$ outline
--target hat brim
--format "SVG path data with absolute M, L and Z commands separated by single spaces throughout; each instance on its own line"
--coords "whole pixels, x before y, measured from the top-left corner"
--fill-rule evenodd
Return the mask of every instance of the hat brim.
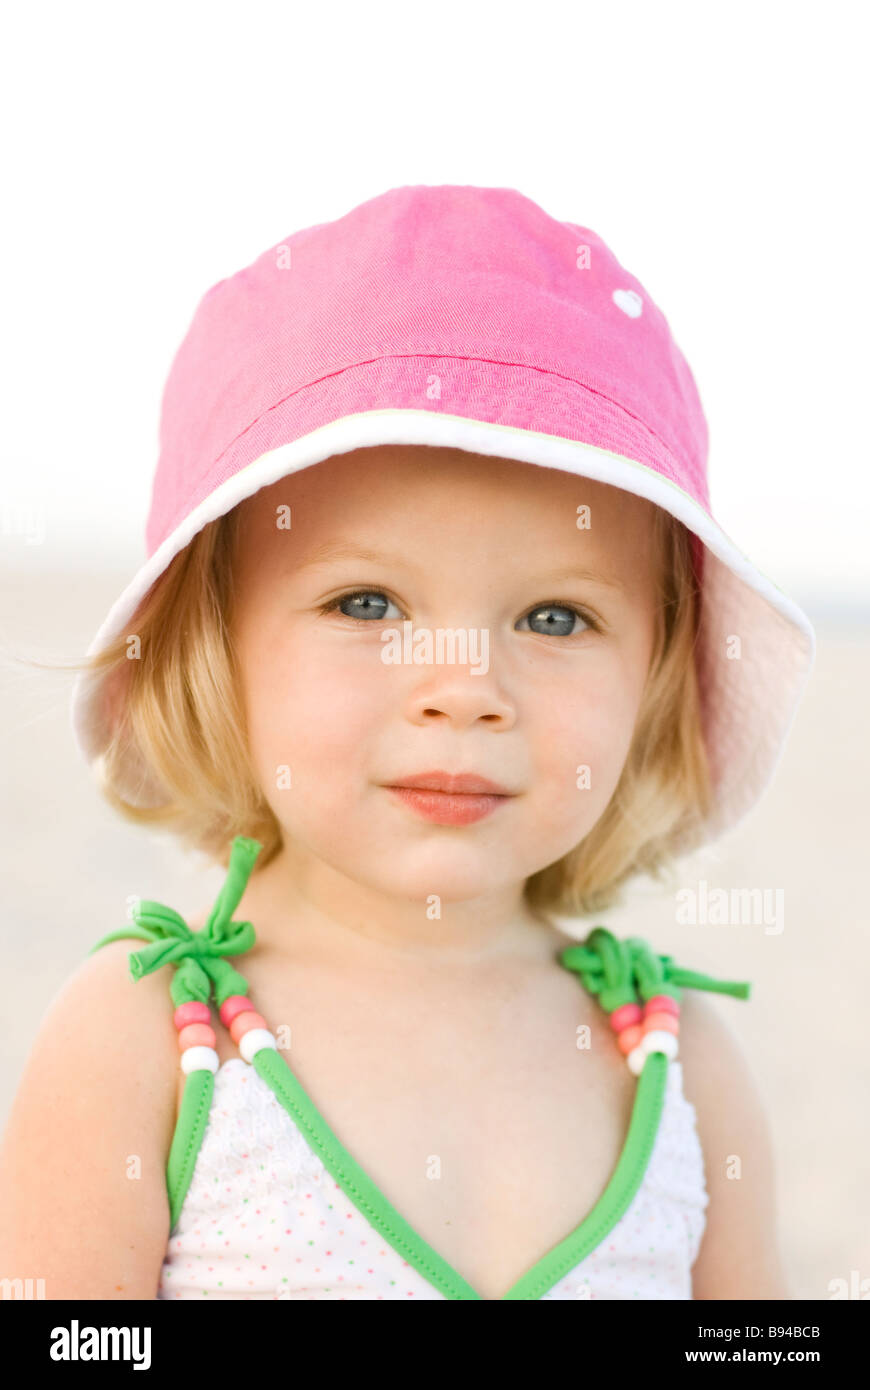
M 513 459 L 613 485 L 659 505 L 683 523 L 706 547 L 696 654 L 704 730 L 715 793 L 715 805 L 701 832 L 684 850 L 709 842 L 737 824 L 759 799 L 774 774 L 815 660 L 815 633 L 804 611 L 745 556 L 704 508 L 683 488 L 642 463 L 587 443 L 515 427 L 424 410 L 400 408 L 365 411 L 343 416 L 259 456 L 221 483 L 180 522 L 139 569 L 117 599 L 87 650 L 90 656 L 124 633 L 144 596 L 174 558 L 204 526 L 269 484 L 340 453 L 378 444 L 430 445 Z M 104 710 L 104 675 L 80 672 L 71 695 L 70 719 L 76 742 L 89 764 L 104 751 L 110 735 Z M 133 805 L 156 805 L 166 798 L 162 788 L 142 777 L 141 769 L 131 766 L 120 788 Z M 740 656 L 730 659 L 728 643 L 735 634 L 740 636 Z

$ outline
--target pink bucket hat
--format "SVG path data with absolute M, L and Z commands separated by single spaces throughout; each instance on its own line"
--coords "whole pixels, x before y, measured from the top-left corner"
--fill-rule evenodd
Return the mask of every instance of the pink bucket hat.
M 707 428 L 694 379 L 660 309 L 593 231 L 553 217 L 514 188 L 402 186 L 368 200 L 338 219 L 296 232 L 203 296 L 170 370 L 163 395 L 159 455 L 146 530 L 146 560 L 112 606 L 88 653 L 135 629 L 136 607 L 161 573 L 202 527 L 263 487 L 336 454 L 375 444 L 436 445 L 518 460 L 604 482 L 651 500 L 683 522 L 693 535 L 696 572 L 703 582 L 696 654 L 704 731 L 717 802 L 693 848 L 736 824 L 758 799 L 772 777 L 814 661 L 816 639 L 806 615 L 740 551 L 711 515 L 707 479 Z M 105 678 L 82 672 L 72 692 L 71 720 L 77 742 L 89 763 L 101 753 L 110 737 Z M 130 767 L 124 790 L 140 806 L 162 799 L 162 789 Z M 735 634 L 741 638 L 741 659 L 728 659 L 727 642 Z

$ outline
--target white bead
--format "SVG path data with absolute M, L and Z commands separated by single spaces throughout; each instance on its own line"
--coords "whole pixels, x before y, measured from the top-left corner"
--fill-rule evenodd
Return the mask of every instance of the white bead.
M 267 1046 L 277 1050 L 277 1043 L 273 1034 L 265 1029 L 253 1028 L 244 1033 L 239 1042 L 239 1050 L 244 1060 L 250 1063 L 257 1052 Z
M 219 1059 L 216 1050 L 207 1046 L 193 1046 L 184 1050 L 181 1054 L 181 1066 L 183 1071 L 186 1075 L 198 1070 L 208 1070 L 215 1074 L 219 1067 Z
M 630 1069 L 634 1075 L 640 1075 L 646 1060 L 647 1054 L 641 1045 L 637 1045 L 627 1056 L 627 1061 Z
M 679 1048 L 678 1037 L 674 1034 L 666 1030 L 652 1030 L 644 1034 L 639 1045 L 646 1054 L 656 1051 L 663 1052 L 670 1060 L 677 1057 Z

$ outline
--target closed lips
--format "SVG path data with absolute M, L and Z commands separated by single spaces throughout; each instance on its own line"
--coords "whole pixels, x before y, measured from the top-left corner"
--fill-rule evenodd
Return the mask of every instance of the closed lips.
M 469 773 L 451 774 L 436 771 L 402 778 L 385 785 L 440 792 L 455 795 L 494 795 L 505 796 L 514 795 L 500 785 L 478 775 Z

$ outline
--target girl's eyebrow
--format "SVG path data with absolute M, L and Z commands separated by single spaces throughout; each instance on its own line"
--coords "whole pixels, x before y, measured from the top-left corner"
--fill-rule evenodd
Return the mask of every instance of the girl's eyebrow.
M 385 551 L 379 552 L 355 543 L 343 542 L 326 542 L 312 550 L 307 560 L 297 568 L 302 570 L 335 560 L 357 560 L 367 563 L 418 568 L 408 555 Z M 528 577 L 533 583 L 546 584 L 570 581 L 597 584 L 613 588 L 625 594 L 626 586 L 615 574 L 570 567 Z
M 539 581 L 550 582 L 575 581 L 593 583 L 613 588 L 625 595 L 627 585 L 614 573 L 569 567 L 554 571 L 548 571 L 546 575 L 535 576 Z
M 367 563 L 392 565 L 396 566 L 413 564 L 408 555 L 390 552 L 380 552 L 348 542 L 326 542 L 310 551 L 309 557 L 297 568 L 304 569 L 335 560 L 359 560 Z

